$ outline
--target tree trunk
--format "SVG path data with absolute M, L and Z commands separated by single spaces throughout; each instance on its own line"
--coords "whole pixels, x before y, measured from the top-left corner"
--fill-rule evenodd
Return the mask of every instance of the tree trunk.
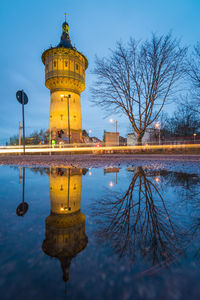
M 137 140 L 137 144 L 138 146 L 142 146 L 142 138 L 143 136 L 139 134 L 138 133 Z

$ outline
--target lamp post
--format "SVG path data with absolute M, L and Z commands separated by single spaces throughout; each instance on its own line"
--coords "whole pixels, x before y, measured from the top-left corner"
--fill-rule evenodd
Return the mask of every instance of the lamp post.
M 111 117 L 109 120 L 109 122 L 113 124 L 114 123 L 114 121 Z M 116 122 L 116 134 L 117 132 L 117 120 L 115 121 Z
M 160 144 L 160 123 L 156 122 L 158 123 L 155 123 L 155 129 L 158 129 L 159 137 L 159 146 Z
M 70 116 L 69 109 L 69 100 L 71 97 L 70 93 L 69 95 L 61 95 L 61 98 L 66 98 L 67 100 L 68 114 L 68 139 L 70 145 L 70 121 L 69 114 Z
M 195 132 L 193 135 L 194 139 L 194 143 L 195 143 L 195 139 L 197 134 Z

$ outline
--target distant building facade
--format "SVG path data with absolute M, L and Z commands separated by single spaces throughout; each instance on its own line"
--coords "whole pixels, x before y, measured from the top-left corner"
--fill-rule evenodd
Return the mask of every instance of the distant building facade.
M 127 135 L 127 146 L 136 146 L 137 144 L 137 134 L 135 133 L 131 133 Z M 150 128 L 146 130 L 142 140 L 142 144 L 144 145 L 148 143 L 151 143 L 152 129 L 153 131 L 155 130 Z
M 110 146 L 119 146 L 119 133 L 117 132 L 105 132 L 104 135 L 104 140 L 105 146 L 109 147 Z

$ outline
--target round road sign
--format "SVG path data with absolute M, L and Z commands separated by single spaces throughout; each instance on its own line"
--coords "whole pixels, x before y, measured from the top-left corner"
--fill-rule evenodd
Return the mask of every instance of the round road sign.
M 20 203 L 16 210 L 16 214 L 19 216 L 24 216 L 28 209 L 28 204 L 25 202 L 21 202 L 23 203 Z
M 17 99 L 20 104 L 22 104 L 22 91 L 18 90 L 20 91 L 17 91 L 16 96 Z M 28 98 L 25 92 L 23 92 L 24 98 L 24 104 L 25 106 L 28 102 Z

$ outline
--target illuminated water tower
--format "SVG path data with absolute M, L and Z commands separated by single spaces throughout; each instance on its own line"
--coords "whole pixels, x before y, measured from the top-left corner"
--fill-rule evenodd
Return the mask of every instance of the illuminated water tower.
M 86 247 L 88 242 L 88 238 L 85 232 L 85 216 L 81 211 L 81 197 L 82 175 L 86 173 L 87 169 L 69 168 L 52 168 L 48 170 L 49 180 L 51 208 L 50 214 L 45 221 L 45 239 L 42 245 L 43 250 L 48 256 L 57 258 L 60 261 L 63 274 L 63 280 L 68 282 L 69 276 L 70 266 L 72 259 Z
M 82 130 L 81 107 L 80 93 L 85 90 L 85 71 L 88 66 L 88 62 L 85 56 L 76 49 L 71 43 L 69 35 L 69 26 L 66 20 L 66 15 L 65 17 L 65 21 L 62 26 L 62 34 L 60 42 L 56 47 L 51 47 L 43 52 L 42 57 L 42 61 L 45 66 L 45 85 L 50 90 L 51 98 L 49 122 L 49 130 L 52 139 L 56 139 L 57 142 L 64 141 L 71 143 L 78 142 L 82 142 Z

